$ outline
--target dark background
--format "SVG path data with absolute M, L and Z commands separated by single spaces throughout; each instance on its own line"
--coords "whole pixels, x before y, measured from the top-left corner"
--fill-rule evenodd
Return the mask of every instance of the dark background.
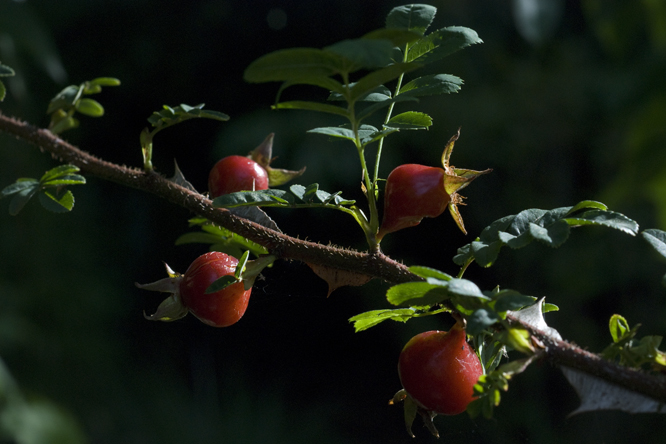
M 326 300 L 326 285 L 300 263 L 278 262 L 255 287 L 247 315 L 233 327 L 213 330 L 191 316 L 173 323 L 148 323 L 141 312 L 152 312 L 162 298 L 133 286 L 164 277 L 163 260 L 181 272 L 206 246 L 174 246 L 175 239 L 187 230 L 188 212 L 149 195 L 89 177 L 87 186 L 73 188 L 77 201 L 73 213 L 55 216 L 32 201 L 18 216 L 0 215 L 0 356 L 28 399 L 48 400 L 63 409 L 93 443 L 415 442 L 404 431 L 401 409 L 386 403 L 400 387 L 395 365 L 402 346 L 415 333 L 451 325 L 447 316 L 381 325 L 357 335 L 346 319 L 360 312 L 389 306 L 383 297 L 386 285 L 375 281 L 362 288 L 343 288 Z M 469 234 L 466 238 L 446 215 L 387 237 L 382 246 L 386 253 L 408 264 L 428 265 L 456 275 L 455 252 L 495 219 L 529 208 L 549 209 L 597 199 L 638 221 L 642 228 L 666 228 L 666 5 L 649 1 L 450 1 L 432 2 L 439 10 L 432 29 L 455 25 L 471 27 L 485 41 L 445 59 L 431 69 L 463 77 L 465 85 L 459 94 L 424 99 L 416 106 L 434 117 L 434 126 L 427 132 L 404 132 L 387 139 L 381 175 L 403 162 L 437 165 L 446 140 L 461 126 L 463 131 L 452 158 L 457 167 L 495 170 L 462 192 L 468 199 L 461 209 Z M 205 190 L 208 171 L 219 157 L 247 152 L 275 131 L 275 167 L 308 168 L 300 183 L 320 182 L 321 188 L 360 200 L 358 160 L 351 145 L 306 133 L 308 129 L 335 123 L 327 115 L 270 110 L 278 84 L 245 84 L 241 74 L 251 61 L 273 50 L 301 46 L 321 47 L 383 27 L 386 13 L 403 2 L 366 0 L 202 1 L 0 0 L 0 61 L 16 69 L 17 77 L 5 80 L 10 91 L 0 110 L 46 127 L 48 101 L 65 86 L 101 76 L 119 77 L 123 84 L 94 97 L 104 104 L 107 114 L 99 120 L 81 116 L 82 126 L 63 136 L 93 154 L 121 164 L 140 166 L 139 134 L 151 113 L 165 104 L 199 104 L 231 115 L 230 122 L 191 121 L 156 136 L 154 160 L 157 170 L 171 176 L 174 157 L 196 189 Z M 641 335 L 664 333 L 666 306 L 660 280 L 666 268 L 645 242 L 610 229 L 580 228 L 557 250 L 534 244 L 520 251 L 503 250 L 496 265 L 486 270 L 474 265 L 465 274 L 484 290 L 499 286 L 546 298 L 562 308 L 546 318 L 566 338 L 596 353 L 609 344 L 608 319 L 615 312 L 642 326 Z M 538 364 L 513 380 L 493 420 L 471 420 L 465 415 L 435 419 L 444 443 L 666 442 L 663 416 L 602 412 L 566 416 L 579 404 L 575 393 L 556 368 Z M 363 249 L 363 235 L 350 218 L 328 212 L 279 210 L 270 213 L 289 235 Z M 32 147 L 0 134 L 0 187 L 23 177 L 37 177 L 57 163 Z M 540 26 L 530 26 L 518 12 L 522 7 L 546 7 Z M 294 97 L 325 98 L 315 90 L 293 88 Z M 417 443 L 434 441 L 417 423 Z

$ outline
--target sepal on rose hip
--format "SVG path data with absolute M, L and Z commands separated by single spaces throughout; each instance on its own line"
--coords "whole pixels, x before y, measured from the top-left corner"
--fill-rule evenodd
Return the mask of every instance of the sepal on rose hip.
M 161 279 L 152 283 L 144 284 L 135 283 L 135 286 L 141 289 L 167 293 L 171 293 L 169 297 L 164 300 L 158 307 L 155 313 L 148 315 L 144 312 L 144 317 L 149 320 L 169 322 L 180 319 L 187 315 L 189 310 L 182 302 L 179 289 L 180 283 L 183 279 L 183 275 L 172 270 L 167 263 L 164 263 L 167 273 L 169 277 Z
M 261 144 L 251 151 L 248 157 L 256 162 L 265 169 L 268 175 L 269 187 L 274 187 L 282 185 L 302 175 L 305 172 L 306 166 L 297 171 L 292 170 L 272 168 L 270 165 L 275 158 L 272 157 L 272 147 L 275 133 L 270 133 Z

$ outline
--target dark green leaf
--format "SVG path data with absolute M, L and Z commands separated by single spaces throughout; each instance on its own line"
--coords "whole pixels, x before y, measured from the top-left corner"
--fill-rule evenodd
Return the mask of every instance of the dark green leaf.
M 397 7 L 391 10 L 387 16 L 386 21 L 386 28 L 394 28 L 411 30 L 423 35 L 426 30 L 432 22 L 438 9 L 433 6 L 422 4 L 411 4 Z
M 426 96 L 430 96 L 440 94 L 456 93 L 460 90 L 463 83 L 463 80 L 455 76 L 447 74 L 439 74 L 435 75 L 427 75 L 413 80 L 401 87 L 400 94 L 405 94 L 417 97 Z
M 245 191 L 232 193 L 220 196 L 213 200 L 214 207 L 231 208 L 250 205 L 251 206 L 288 206 L 294 203 L 294 195 L 287 191 L 274 189 L 253 191 Z
M 344 117 L 348 117 L 348 111 L 344 108 L 332 105 L 323 104 L 318 102 L 302 101 L 291 101 L 287 102 L 282 102 L 277 104 L 272 107 L 275 109 L 298 109 L 323 112 L 339 115 Z
M 409 101 L 418 101 L 418 99 L 414 97 L 404 96 L 400 95 L 388 100 L 381 102 L 377 102 L 372 105 L 366 107 L 357 113 L 357 120 L 362 120 L 368 117 L 377 111 L 394 103 Z
M 92 99 L 86 98 L 82 98 L 76 102 L 75 106 L 77 111 L 85 115 L 92 117 L 100 117 L 104 115 L 104 109 L 102 105 L 98 102 Z
M 258 83 L 276 81 L 287 81 L 300 80 L 308 78 L 327 77 L 339 73 L 343 67 L 343 58 L 333 52 L 312 48 L 294 48 L 276 51 L 263 56 L 251 63 L 245 71 L 244 80 L 251 83 Z
M 441 29 L 433 32 L 424 37 L 410 47 L 407 59 L 408 62 L 418 61 L 420 63 L 430 63 L 439 60 L 468 46 L 482 42 L 477 33 L 469 28 L 453 26 Z
M 605 226 L 619 230 L 631 235 L 636 235 L 638 232 L 639 226 L 636 222 L 620 213 L 610 211 L 594 210 L 590 210 L 573 217 L 571 217 L 564 219 L 567 223 L 574 226 L 589 225 L 600 225 Z
M 532 296 L 523 295 L 513 290 L 503 290 L 492 297 L 497 300 L 494 306 L 496 312 L 501 313 L 511 310 L 517 310 L 524 307 L 532 305 L 538 299 Z
M 391 91 L 383 85 L 380 85 L 375 88 L 364 95 L 358 98 L 357 101 L 362 102 L 377 102 L 387 100 L 391 98 Z M 333 101 L 344 101 L 346 100 L 343 94 L 335 92 L 332 92 L 326 100 Z M 353 87 L 356 83 L 352 83 L 348 87 Z
M 390 129 L 385 129 L 381 131 L 377 131 L 370 134 L 365 137 L 361 137 L 361 145 L 364 146 L 379 140 L 395 132 L 400 130 L 392 128 Z
M 17 215 L 29 200 L 37 191 L 39 187 L 30 187 L 17 192 L 11 200 L 9 206 L 9 214 L 13 216 Z
M 430 277 L 445 281 L 451 280 L 453 278 L 451 276 L 445 273 L 435 269 L 429 267 L 421 266 L 409 266 L 409 271 L 423 278 L 428 278 Z
M 0 81 L 0 101 L 3 101 L 6 96 L 6 88 L 3 83 L 3 82 Z
M 351 141 L 355 143 L 355 137 L 354 132 L 350 129 L 343 126 L 341 127 L 325 127 L 317 128 L 307 131 L 309 133 L 313 133 L 327 135 L 333 137 L 343 138 Z M 359 138 L 363 140 L 377 133 L 378 129 L 369 125 L 361 125 L 359 129 Z
M 362 69 L 374 69 L 383 67 L 392 62 L 392 55 L 394 46 L 390 40 L 365 39 L 344 40 L 323 49 L 323 50 L 337 55 L 345 60 L 344 67 L 341 71 L 349 73 Z
M 421 67 L 423 65 L 412 63 L 395 63 L 367 74 L 356 82 L 351 88 L 351 92 L 350 96 L 352 101 L 357 100 L 372 91 L 379 86 L 397 78 L 402 74 L 412 71 Z
M 403 129 L 407 130 L 414 129 L 426 129 L 432 125 L 432 119 L 428 114 L 413 111 L 409 111 L 393 116 L 384 126 L 388 128 Z
M 331 99 L 329 95 L 329 100 L 345 100 L 343 94 L 347 91 L 342 83 L 330 77 L 308 77 L 305 78 L 288 81 L 283 82 L 278 91 L 276 101 L 278 103 L 282 93 L 285 89 L 291 86 L 300 84 L 318 86 L 332 92 L 332 96 L 334 95 L 340 99 Z
M 65 109 L 73 106 L 80 97 L 83 91 L 83 87 L 75 85 L 70 85 L 66 87 L 52 99 L 47 109 L 47 114 L 51 114 L 59 109 Z
M 523 248 L 535 239 L 552 247 L 560 246 L 567 239 L 571 227 L 586 225 L 596 225 L 614 228 L 633 235 L 638 232 L 638 224 L 634 221 L 619 213 L 601 210 L 605 205 L 592 201 L 584 201 L 573 207 L 564 207 L 551 210 L 531 209 L 523 211 L 516 215 L 507 216 L 497 220 L 483 230 L 478 239 L 467 245 L 460 248 L 454 259 L 455 263 L 462 266 L 472 259 L 477 260 L 480 265 L 486 267 L 491 266 L 496 259 L 500 249 L 505 245 L 515 249 Z M 577 208 L 573 217 L 574 208 Z M 594 208 L 590 210 L 585 208 Z
M 471 281 L 464 279 L 452 278 L 448 283 L 448 291 L 451 295 L 484 299 L 490 299 L 488 296 L 484 295 L 476 284 Z
M 407 44 L 415 41 L 422 37 L 422 33 L 411 31 L 405 29 L 391 28 L 392 29 L 383 28 L 371 32 L 363 36 L 364 39 L 382 39 L 390 41 L 393 47 L 403 47 Z
M 10 195 L 21 192 L 28 189 L 32 189 L 36 190 L 39 186 L 39 181 L 29 178 L 21 178 L 14 183 L 4 188 L 1 193 L 3 198 Z
M 487 308 L 478 308 L 472 315 L 467 318 L 467 326 L 466 330 L 468 335 L 476 335 L 489 326 L 495 324 L 500 319 L 497 313 Z
M 656 229 L 648 229 L 641 233 L 642 237 L 663 257 L 666 258 L 666 232 Z
M 68 190 L 59 198 L 51 193 L 46 191 L 39 192 L 39 200 L 43 207 L 48 210 L 54 212 L 59 213 L 63 213 L 68 212 L 72 210 L 74 205 L 74 195 Z
M 205 294 L 209 294 L 214 293 L 223 289 L 238 282 L 239 282 L 234 275 L 226 275 L 221 277 L 216 280 L 205 290 Z
M 387 294 L 387 298 L 388 302 L 394 305 L 404 305 L 421 306 L 437 304 L 449 298 L 447 288 L 425 282 L 408 282 L 410 283 L 398 284 L 388 289 Z

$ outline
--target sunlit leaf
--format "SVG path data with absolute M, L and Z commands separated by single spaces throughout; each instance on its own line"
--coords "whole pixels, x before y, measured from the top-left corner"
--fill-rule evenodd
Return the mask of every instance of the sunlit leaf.
M 387 291 L 387 298 L 388 302 L 394 305 L 408 305 L 417 306 L 432 305 L 443 301 L 449 298 L 447 288 L 425 282 L 411 282 L 409 283 L 399 284 L 392 287 Z
M 366 39 L 382 39 L 390 41 L 394 47 L 403 47 L 407 44 L 418 40 L 422 35 L 422 33 L 411 31 L 405 29 L 391 28 L 381 28 L 366 34 L 361 38 Z
M 260 206 L 287 206 L 294 202 L 294 195 L 284 190 L 270 189 L 269 190 L 251 191 L 245 191 L 232 193 L 220 196 L 213 200 L 214 207 L 231 208 L 249 205 Z
M 391 320 L 404 323 L 413 317 L 416 312 L 413 308 L 405 308 L 401 309 L 387 309 L 375 310 L 359 314 L 348 320 L 354 324 L 355 332 L 358 332 L 366 330 L 386 320 Z
M 442 28 L 427 35 L 410 47 L 407 59 L 408 62 L 430 63 L 439 60 L 468 46 L 483 42 L 474 30 L 465 27 L 451 26 L 453 27 Z
M 385 127 L 390 128 L 403 129 L 407 130 L 412 129 L 426 129 L 432 125 L 432 118 L 428 115 L 424 113 L 412 111 L 408 111 L 394 116 L 385 124 Z
M 67 190 L 61 197 L 57 197 L 53 194 L 47 191 L 43 191 L 39 193 L 39 200 L 43 207 L 48 210 L 57 213 L 64 213 L 72 210 L 74 205 L 74 197 L 71 191 Z
M 392 28 L 405 29 L 413 31 L 423 35 L 426 30 L 432 22 L 435 16 L 437 9 L 436 7 L 424 4 L 411 4 L 397 7 L 391 10 L 387 16 L 386 21 L 386 28 Z
M 92 117 L 100 117 L 104 115 L 104 108 L 100 103 L 95 100 L 87 98 L 82 98 L 76 102 L 75 108 L 79 112 L 85 115 Z

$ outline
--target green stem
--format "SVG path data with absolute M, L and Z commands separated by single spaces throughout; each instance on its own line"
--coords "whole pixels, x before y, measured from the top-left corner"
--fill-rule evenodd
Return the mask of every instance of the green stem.
M 374 168 L 373 181 L 373 185 L 375 189 L 379 176 L 379 168 L 380 160 L 384 141 L 384 137 L 378 141 L 378 147 L 375 160 Z M 393 97 L 396 97 L 399 93 L 404 76 L 404 73 L 398 77 Z M 395 104 L 396 103 L 391 103 L 388 108 L 384 123 L 385 125 L 390 120 Z M 403 62 L 406 62 L 408 54 L 409 48 L 409 44 L 406 44 L 405 48 L 403 52 Z

